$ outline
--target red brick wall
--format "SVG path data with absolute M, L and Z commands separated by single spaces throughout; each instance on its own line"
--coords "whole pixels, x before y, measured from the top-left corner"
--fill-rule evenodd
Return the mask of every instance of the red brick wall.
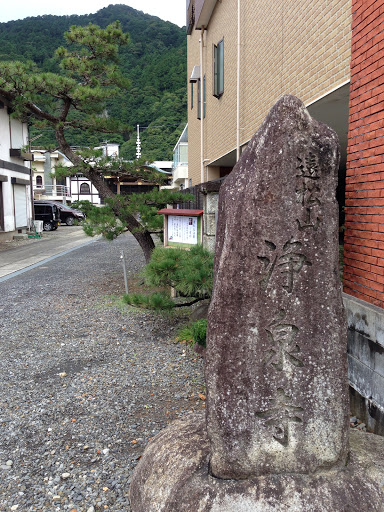
M 349 123 L 349 133 L 346 186 L 344 273 L 344 292 L 384 308 L 384 0 L 353 0 L 351 75 Z

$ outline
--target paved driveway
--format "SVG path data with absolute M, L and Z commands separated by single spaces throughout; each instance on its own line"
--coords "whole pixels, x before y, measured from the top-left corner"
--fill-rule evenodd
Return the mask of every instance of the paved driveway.
M 85 235 L 81 226 L 59 226 L 57 231 L 44 232 L 41 239 L 29 239 L 21 241 L 0 242 L 0 279 L 14 273 L 41 262 L 56 255 L 83 245 L 91 243 L 95 240 Z

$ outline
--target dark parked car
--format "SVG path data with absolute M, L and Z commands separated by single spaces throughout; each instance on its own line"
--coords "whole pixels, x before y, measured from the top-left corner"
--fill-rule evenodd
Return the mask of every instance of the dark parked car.
M 59 202 L 46 200 L 39 200 L 34 202 L 37 204 L 52 204 L 56 205 L 60 212 L 60 219 L 61 223 L 64 223 L 71 226 L 77 221 L 79 222 L 85 219 L 85 216 L 83 212 L 79 210 L 71 208 Z
M 60 221 L 60 212 L 58 208 L 55 204 L 39 203 L 34 202 L 34 209 L 35 219 L 43 221 L 43 228 L 45 231 L 49 231 L 57 229 Z

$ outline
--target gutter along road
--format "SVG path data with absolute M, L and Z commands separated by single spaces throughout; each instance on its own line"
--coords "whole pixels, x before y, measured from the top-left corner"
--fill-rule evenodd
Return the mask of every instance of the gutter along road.
M 12 277 L 21 271 L 30 267 L 40 265 L 51 258 L 79 247 L 95 242 L 98 239 L 93 239 L 85 235 L 81 226 L 60 226 L 57 231 L 44 232 L 42 239 L 29 239 L 20 241 L 0 242 L 0 282 L 6 278 Z

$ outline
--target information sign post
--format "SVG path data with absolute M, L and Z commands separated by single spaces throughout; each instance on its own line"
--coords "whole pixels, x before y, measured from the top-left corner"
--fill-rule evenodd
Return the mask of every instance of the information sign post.
M 158 212 L 158 214 L 164 215 L 164 247 L 174 247 L 185 248 L 187 249 L 194 245 L 202 244 L 203 236 L 202 222 L 203 216 L 203 210 L 185 209 L 163 209 Z

